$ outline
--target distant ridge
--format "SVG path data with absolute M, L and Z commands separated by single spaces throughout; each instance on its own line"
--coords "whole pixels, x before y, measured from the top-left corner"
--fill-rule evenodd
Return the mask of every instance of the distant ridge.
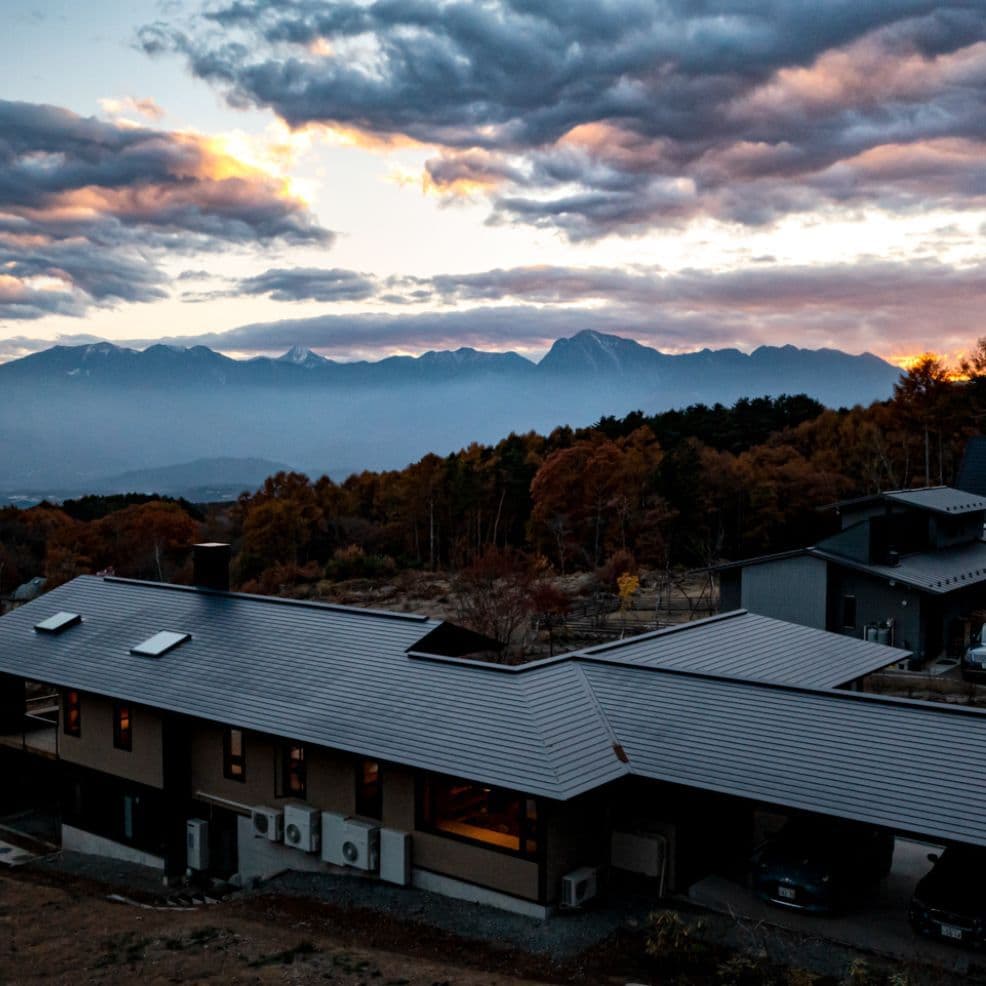
M 188 462 L 146 469 L 131 470 L 117 475 L 94 479 L 90 484 L 94 493 L 144 493 L 181 494 L 188 490 L 212 488 L 220 489 L 255 490 L 268 477 L 282 471 L 291 471 L 291 467 L 275 461 L 259 458 L 218 457 L 198 459 Z
M 691 404 L 731 404 L 739 398 L 805 393 L 831 408 L 888 399 L 901 371 L 872 354 L 852 355 L 830 349 L 811 350 L 790 346 L 763 346 L 748 354 L 732 348 L 669 355 L 628 338 L 585 330 L 555 343 L 537 365 L 515 352 L 491 352 L 468 348 L 348 363 L 337 362 L 297 345 L 280 356 L 235 360 L 206 348 L 157 345 L 139 351 L 106 343 L 55 347 L 0 366 L 0 388 L 7 399 L 7 413 L 0 417 L 0 490 L 82 488 L 110 477 L 125 485 L 160 491 L 166 478 L 146 471 L 204 460 L 267 460 L 267 475 L 285 461 L 312 475 L 328 473 L 337 479 L 364 469 L 399 468 L 431 451 L 442 455 L 475 442 L 494 443 L 511 432 L 548 431 L 562 425 L 585 426 L 603 417 L 641 410 L 648 414 Z M 234 481 L 254 481 L 249 471 Z

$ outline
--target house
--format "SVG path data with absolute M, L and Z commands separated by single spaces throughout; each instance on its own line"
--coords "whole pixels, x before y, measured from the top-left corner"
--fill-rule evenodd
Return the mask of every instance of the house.
M 977 496 L 986 497 L 986 436 L 981 435 L 972 437 L 967 441 L 954 485 L 958 489 L 971 493 Z
M 811 547 L 719 566 L 721 606 L 725 610 L 740 606 L 773 617 L 852 636 L 878 640 L 912 651 L 918 664 L 945 654 L 959 658 L 986 619 L 986 543 L 983 539 L 986 498 L 945 486 L 924 489 L 892 491 L 837 504 L 842 530 Z
M 509 666 L 472 659 L 491 642 L 450 624 L 422 617 L 225 592 L 222 546 L 199 547 L 195 588 L 88 575 L 75 579 L 0 619 L 0 764 L 10 784 L 15 765 L 46 764 L 59 787 L 63 847 L 135 861 L 175 877 L 189 871 L 247 880 L 287 869 L 348 871 L 542 917 L 613 873 L 648 882 L 656 894 L 747 859 L 759 824 L 767 815 L 808 811 L 863 821 L 930 839 L 986 845 L 986 788 L 968 782 L 986 769 L 986 717 L 968 710 L 857 693 L 846 687 L 863 675 L 908 656 L 902 651 L 740 611 L 524 665 Z M 51 721 L 24 711 L 27 682 L 40 682 L 59 695 Z

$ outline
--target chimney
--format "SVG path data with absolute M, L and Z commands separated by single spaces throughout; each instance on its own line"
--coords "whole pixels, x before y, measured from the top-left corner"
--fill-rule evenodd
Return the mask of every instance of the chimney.
M 229 569 L 231 548 L 228 543 L 199 543 L 193 546 L 193 583 L 197 587 L 229 592 Z

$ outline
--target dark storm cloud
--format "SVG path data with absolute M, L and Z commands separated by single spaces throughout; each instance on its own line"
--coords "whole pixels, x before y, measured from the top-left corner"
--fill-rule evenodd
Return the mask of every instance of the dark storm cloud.
M 282 301 L 309 300 L 324 302 L 362 300 L 371 297 L 376 291 L 376 282 L 371 276 L 355 271 L 342 269 L 300 268 L 279 269 L 275 268 L 258 275 L 240 280 L 235 287 L 235 293 L 244 293 L 254 295 L 266 295 L 275 300 Z
M 491 195 L 494 220 L 558 227 L 576 239 L 684 222 L 699 214 L 754 225 L 788 213 L 863 202 L 905 210 L 922 201 L 960 207 L 984 201 L 975 166 L 986 138 L 986 24 L 980 0 L 836 0 L 820 5 L 794 0 L 755 0 L 742 4 L 720 0 L 492 0 L 486 3 L 401 0 L 325 3 L 308 0 L 237 0 L 214 9 L 186 31 L 164 23 L 145 27 L 140 36 L 147 52 L 177 51 L 186 57 L 193 73 L 222 87 L 233 104 L 269 106 L 291 124 L 325 123 L 379 137 L 401 135 L 440 148 L 425 169 L 429 185 L 450 195 Z M 964 161 L 955 166 L 941 150 L 949 142 L 961 142 Z M 881 153 L 882 168 L 868 158 Z
M 199 135 L 112 124 L 52 106 L 0 101 L 0 319 L 39 317 L 47 313 L 80 315 L 92 304 L 152 300 L 166 296 L 165 278 L 155 262 L 164 251 L 191 252 L 231 244 L 330 243 L 333 235 L 318 226 L 303 203 L 289 194 L 283 180 L 237 161 L 219 145 Z

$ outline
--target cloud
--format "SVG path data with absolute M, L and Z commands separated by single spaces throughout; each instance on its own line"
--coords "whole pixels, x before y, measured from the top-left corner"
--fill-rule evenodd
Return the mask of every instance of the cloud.
M 794 0 L 689 3 L 684 0 L 537 0 L 450 0 L 346 0 L 328 5 L 311 0 L 238 0 L 217 5 L 188 25 L 160 22 L 140 31 L 146 52 L 181 54 L 194 74 L 221 88 L 232 105 L 269 107 L 291 126 L 320 124 L 362 134 L 369 140 L 406 139 L 437 148 L 422 176 L 425 189 L 449 196 L 490 197 L 492 221 L 558 228 L 574 240 L 683 224 L 700 215 L 755 226 L 789 214 L 869 202 L 891 211 L 943 203 L 952 208 L 977 208 L 986 202 L 973 165 L 986 151 L 986 24 L 979 0 L 840 0 L 820 5 Z M 939 154 L 943 147 L 964 147 L 962 166 Z M 897 158 L 897 167 L 870 167 L 884 157 Z
M 371 276 L 350 270 L 339 269 L 297 268 L 279 269 L 275 268 L 258 275 L 240 280 L 232 293 L 244 293 L 254 295 L 266 295 L 274 300 L 283 301 L 309 300 L 325 302 L 363 300 L 372 296 L 376 289 L 376 282 Z
M 53 340 L 22 336 L 0 337 L 0 361 L 5 361 L 18 359 L 36 352 L 50 348 L 54 345 L 74 346 L 79 345 L 87 345 L 105 341 L 100 337 L 88 334 L 67 334 L 58 336 Z
M 718 273 L 694 270 L 670 273 L 644 266 L 627 269 L 538 266 L 400 280 L 377 283 L 377 301 L 392 293 L 446 306 L 422 313 L 325 314 L 314 317 L 249 324 L 229 331 L 165 340 L 175 344 L 202 344 L 229 352 L 282 352 L 296 343 L 343 358 L 378 358 L 394 351 L 410 352 L 463 346 L 536 352 L 546 349 L 554 339 L 588 329 L 630 336 L 643 343 L 676 352 L 728 346 L 750 349 L 762 344 L 786 343 L 897 355 L 927 348 L 929 327 L 935 327 L 935 345 L 947 353 L 966 349 L 970 339 L 982 334 L 982 311 L 986 309 L 986 265 L 955 267 L 928 260 L 896 263 L 875 260 L 826 266 L 780 266 L 767 261 L 743 270 Z
M 155 122 L 159 121 L 166 115 L 164 110 L 151 98 L 137 98 L 126 96 L 119 98 L 102 98 L 98 101 L 101 108 L 108 115 L 115 118 L 126 117 L 127 114 L 133 114 Z
M 53 106 L 0 101 L 0 319 L 36 318 L 50 313 L 80 315 L 93 305 L 150 301 L 166 296 L 167 283 L 156 262 L 166 251 L 191 252 L 214 250 L 227 245 L 331 243 L 332 234 L 318 226 L 302 200 L 295 196 L 285 178 L 244 163 L 226 150 L 221 141 L 195 134 L 157 130 L 85 118 Z

